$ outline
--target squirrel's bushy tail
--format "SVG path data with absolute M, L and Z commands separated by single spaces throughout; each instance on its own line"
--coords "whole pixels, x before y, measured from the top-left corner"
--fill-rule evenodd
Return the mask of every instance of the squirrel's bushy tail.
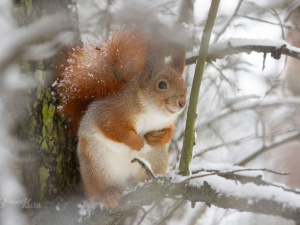
M 147 37 L 143 33 L 133 29 L 123 29 L 111 33 L 110 37 L 102 44 L 89 41 L 84 43 L 82 47 L 73 47 L 62 54 L 62 59 L 57 68 L 57 78 L 56 89 L 60 102 L 59 110 L 68 118 L 70 118 L 71 133 L 76 135 L 80 121 L 90 102 L 94 100 L 103 98 L 111 94 L 119 91 L 124 85 L 128 81 L 138 76 L 143 71 L 146 61 L 148 48 Z

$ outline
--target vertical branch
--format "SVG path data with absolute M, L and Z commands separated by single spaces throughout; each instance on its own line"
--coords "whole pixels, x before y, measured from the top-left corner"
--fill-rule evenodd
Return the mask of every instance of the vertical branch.
M 192 87 L 189 104 L 187 118 L 186 127 L 184 137 L 183 147 L 180 161 L 179 170 L 180 175 L 189 175 L 189 164 L 191 160 L 193 147 L 195 142 L 194 131 L 194 127 L 197 115 L 196 112 L 199 93 L 205 64 L 207 56 L 209 43 L 213 27 L 217 13 L 220 0 L 212 0 L 207 20 L 205 26 L 200 47 L 198 58 L 195 71 Z

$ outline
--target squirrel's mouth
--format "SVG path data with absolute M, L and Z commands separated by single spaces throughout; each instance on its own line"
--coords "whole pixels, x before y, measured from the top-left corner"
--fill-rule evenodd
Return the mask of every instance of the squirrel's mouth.
M 169 107 L 165 106 L 165 107 L 169 113 L 174 114 L 177 112 L 175 111 L 170 109 Z

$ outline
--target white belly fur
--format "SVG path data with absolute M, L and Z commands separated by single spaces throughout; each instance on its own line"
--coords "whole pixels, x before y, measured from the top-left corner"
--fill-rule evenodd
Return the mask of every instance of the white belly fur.
M 167 115 L 163 112 L 155 107 L 150 105 L 150 107 L 145 107 L 147 111 L 147 113 L 141 114 L 136 123 L 136 130 L 138 135 L 142 137 L 143 136 L 148 132 L 151 131 L 157 131 L 167 127 L 174 122 L 177 116 L 177 114 L 171 115 Z
M 125 187 L 129 185 L 133 181 L 137 181 L 145 179 L 145 173 L 143 168 L 137 163 L 131 163 L 132 159 L 136 157 L 143 158 L 148 161 L 147 156 L 147 152 L 151 151 L 152 147 L 144 140 L 144 147 L 140 151 L 132 150 L 126 145 L 122 143 L 118 143 L 111 140 L 105 137 L 101 131 L 95 129 L 93 133 L 94 140 L 96 140 L 96 144 L 93 155 L 97 155 L 95 165 L 103 174 L 103 170 L 105 170 L 110 181 L 112 185 L 118 185 L 121 187 Z M 148 113 L 142 114 L 136 123 L 136 129 L 137 133 L 141 138 L 146 133 L 150 131 L 160 130 L 170 125 L 174 120 L 175 116 L 170 117 L 157 110 L 153 109 Z
M 98 160 L 94 163 L 97 165 L 100 165 L 100 170 L 106 170 L 107 175 L 112 185 L 118 185 L 122 187 L 126 187 L 133 181 L 139 180 L 143 180 L 144 172 L 140 165 L 137 163 L 131 163 L 132 159 L 138 157 L 143 158 L 147 160 L 147 152 L 151 150 L 151 146 L 149 146 L 144 140 L 144 147 L 140 151 L 132 150 L 126 145 L 122 143 L 118 143 L 110 140 L 104 136 L 101 132 L 97 131 L 94 134 L 97 141 L 97 145 L 95 149 L 95 154 L 99 155 L 98 157 L 94 157 Z

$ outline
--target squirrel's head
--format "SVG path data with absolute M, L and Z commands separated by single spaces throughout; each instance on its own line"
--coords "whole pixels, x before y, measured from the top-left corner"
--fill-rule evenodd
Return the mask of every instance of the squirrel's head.
M 181 52 L 180 58 L 178 54 L 174 57 L 176 55 L 171 56 L 171 61 L 165 64 L 165 59 L 160 58 L 156 57 L 152 58 L 148 63 L 144 76 L 141 77 L 139 93 L 143 95 L 144 102 L 144 104 L 149 104 L 150 107 L 155 107 L 162 111 L 165 114 L 169 116 L 175 116 L 182 112 L 186 105 L 187 89 L 185 82 L 182 76 L 185 64 L 185 52 Z

